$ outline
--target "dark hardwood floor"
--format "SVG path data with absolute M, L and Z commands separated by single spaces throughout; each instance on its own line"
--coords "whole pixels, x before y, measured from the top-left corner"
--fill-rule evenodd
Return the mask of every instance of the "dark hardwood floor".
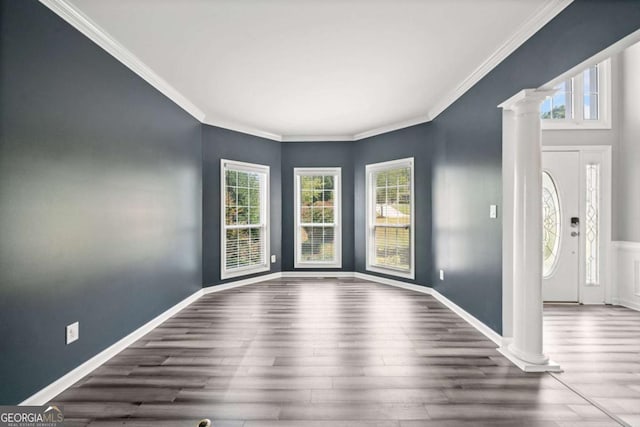
M 578 305 L 546 304 L 544 314 L 545 323 L 544 338 L 546 351 L 553 359 L 561 364 L 564 373 L 556 374 L 558 378 L 608 412 L 613 414 L 629 425 L 640 426 L 640 312 L 618 306 L 582 306 Z
M 420 293 L 354 279 L 334 280 L 289 279 L 261 283 L 206 295 L 56 398 L 53 403 L 63 405 L 69 425 L 114 426 L 194 426 L 200 418 L 211 418 L 217 427 L 309 426 L 313 427 L 502 426 L 589 427 L 618 425 L 615 421 L 550 375 L 522 373 L 495 350 L 495 345 L 432 297 Z

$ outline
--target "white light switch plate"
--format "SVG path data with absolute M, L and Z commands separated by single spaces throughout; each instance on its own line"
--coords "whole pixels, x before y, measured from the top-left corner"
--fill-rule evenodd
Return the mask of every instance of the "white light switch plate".
M 439 270 L 440 280 L 444 280 L 444 270 L 441 269 Z
M 276 255 L 271 255 L 271 263 L 276 263 Z
M 79 339 L 79 322 L 74 322 L 76 323 L 71 324 L 66 327 L 66 344 L 69 344 Z
M 497 205 L 490 205 L 490 218 L 494 219 L 497 218 Z

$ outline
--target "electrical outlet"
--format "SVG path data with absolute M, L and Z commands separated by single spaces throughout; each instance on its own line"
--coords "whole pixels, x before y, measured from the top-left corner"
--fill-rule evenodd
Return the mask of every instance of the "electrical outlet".
M 271 255 L 271 263 L 276 263 L 276 255 Z
M 79 339 L 79 322 L 76 322 L 67 326 L 66 327 L 66 343 L 67 345 Z
M 444 270 L 440 269 L 439 272 L 440 280 L 443 281 L 444 279 Z
M 497 205 L 490 205 L 490 218 L 493 219 L 497 218 Z

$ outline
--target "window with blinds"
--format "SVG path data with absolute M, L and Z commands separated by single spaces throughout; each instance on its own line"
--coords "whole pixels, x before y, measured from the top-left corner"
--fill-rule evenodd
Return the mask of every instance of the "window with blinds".
M 367 183 L 367 269 L 393 275 L 414 279 L 414 233 L 413 158 L 409 158 L 382 163 L 366 165 Z
M 341 233 L 340 229 L 341 211 L 341 168 L 294 168 L 295 228 L 295 268 L 341 268 Z
M 269 190 L 269 167 L 265 166 L 227 160 L 221 160 L 221 204 L 222 208 L 221 247 L 221 279 L 269 270 L 268 254 L 269 246 L 268 198 Z

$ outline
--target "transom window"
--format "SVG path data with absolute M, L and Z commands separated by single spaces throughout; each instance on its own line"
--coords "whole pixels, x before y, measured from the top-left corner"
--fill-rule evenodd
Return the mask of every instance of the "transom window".
M 341 215 L 341 168 L 294 168 L 295 186 L 295 268 L 341 268 L 341 231 L 340 227 Z
M 221 279 L 270 270 L 267 258 L 269 251 L 269 230 L 268 207 L 269 181 L 269 167 L 261 165 L 232 161 L 222 159 L 221 164 L 222 225 L 221 230 Z
M 388 162 L 366 165 L 367 183 L 367 270 L 414 279 L 414 199 L 413 158 L 408 158 Z
M 611 128 L 610 105 L 610 61 L 606 60 L 585 70 L 555 86 L 556 92 L 551 96 L 544 100 L 541 106 L 540 112 L 543 129 L 570 129 Z

